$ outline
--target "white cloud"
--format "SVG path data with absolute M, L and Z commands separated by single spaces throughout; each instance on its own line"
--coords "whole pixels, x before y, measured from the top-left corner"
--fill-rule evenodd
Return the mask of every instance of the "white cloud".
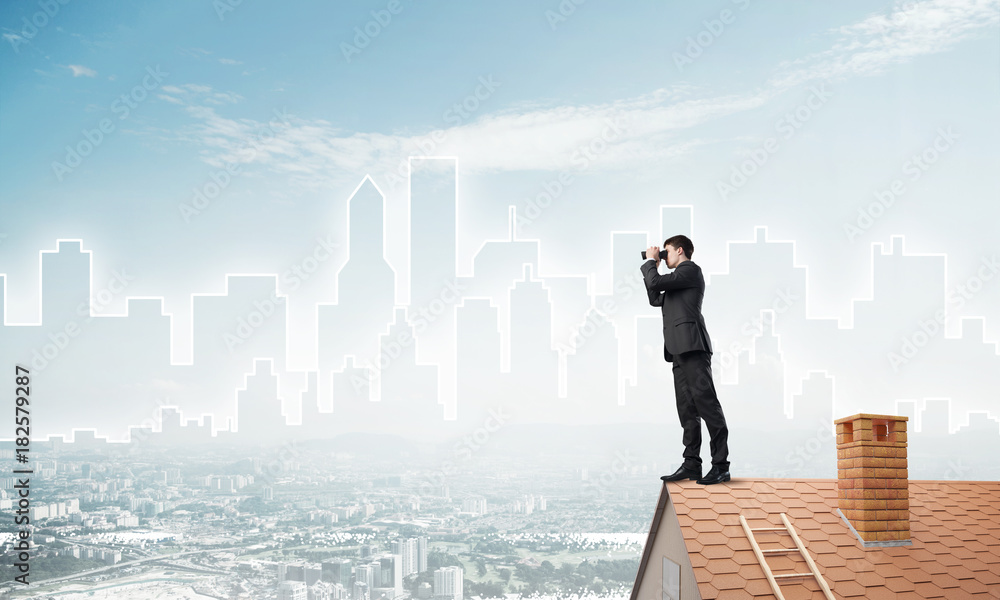
M 834 80 L 854 76 L 869 76 L 881 73 L 893 65 L 905 62 L 920 56 L 942 52 L 975 35 L 984 28 L 996 26 L 1000 21 L 1000 0 L 930 0 L 919 2 L 897 0 L 893 9 L 885 14 L 874 14 L 857 23 L 836 28 L 830 32 L 836 36 L 833 46 L 826 51 L 782 64 L 771 82 L 775 86 L 789 87 L 811 80 Z
M 195 105 L 202 103 L 216 105 L 233 104 L 241 102 L 244 98 L 238 94 L 230 92 L 215 92 L 211 86 L 199 84 L 184 84 L 180 85 L 167 85 L 160 88 L 163 93 L 159 95 L 160 98 L 176 104 Z
M 178 53 L 184 56 L 191 58 L 197 59 L 201 59 L 212 54 L 210 51 L 200 48 L 179 48 Z
M 183 105 L 184 103 L 182 100 L 166 94 L 158 94 L 157 97 L 161 99 L 172 103 L 177 104 Z
M 760 88 L 739 93 L 714 96 L 685 83 L 636 97 L 590 105 L 524 105 L 487 113 L 482 109 L 456 126 L 417 136 L 404 133 L 344 132 L 324 120 L 295 120 L 264 148 L 252 155 L 238 152 L 264 123 L 227 119 L 206 104 L 226 104 L 226 94 L 205 91 L 200 105 L 187 108 L 200 123 L 186 132 L 190 140 L 205 147 L 204 160 L 218 167 L 232 161 L 261 163 L 276 172 L 287 173 L 295 184 L 310 188 L 328 185 L 332 180 L 356 178 L 359 172 L 378 174 L 395 173 L 409 155 L 459 155 L 464 171 L 551 170 L 575 169 L 581 162 L 581 149 L 593 144 L 602 150 L 592 163 L 599 168 L 639 168 L 686 154 L 706 142 L 687 130 L 714 120 L 762 107 L 785 91 L 812 83 L 879 74 L 893 65 L 923 55 L 945 51 L 984 28 L 997 25 L 1000 0 L 931 0 L 898 4 L 890 13 L 869 16 L 860 22 L 830 30 L 833 39 L 829 50 L 780 64 Z M 601 141 L 602 134 L 618 131 L 610 141 Z
M 98 74 L 96 71 L 87 67 L 79 65 L 68 65 L 68 68 L 71 70 L 74 77 L 85 76 L 90 77 L 94 77 Z
M 219 62 L 222 64 L 229 65 L 239 65 L 243 64 L 242 61 L 235 60 L 233 59 L 223 58 L 219 58 Z

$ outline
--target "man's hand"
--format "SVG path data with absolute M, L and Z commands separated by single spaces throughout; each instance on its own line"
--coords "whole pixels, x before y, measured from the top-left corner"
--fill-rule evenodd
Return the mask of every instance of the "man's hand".
M 658 265 L 660 260 L 659 255 L 659 248 L 656 246 L 650 246 L 646 252 L 647 259 L 651 259 Z

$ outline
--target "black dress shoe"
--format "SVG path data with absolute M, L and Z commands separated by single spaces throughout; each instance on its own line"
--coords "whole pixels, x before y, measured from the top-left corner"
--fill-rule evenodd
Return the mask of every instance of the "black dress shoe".
M 697 484 L 708 485 L 730 481 L 730 471 L 721 469 L 717 467 L 712 467 L 712 468 L 705 477 L 697 480 Z
M 673 473 L 674 474 L 661 476 L 660 479 L 664 481 L 678 481 L 686 479 L 694 479 L 696 480 L 701 478 L 702 473 L 700 468 L 689 468 L 682 466 Z

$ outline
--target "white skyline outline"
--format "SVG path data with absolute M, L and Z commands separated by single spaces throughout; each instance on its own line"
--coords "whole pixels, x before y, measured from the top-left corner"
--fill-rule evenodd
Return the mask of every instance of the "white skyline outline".
M 752 240 L 726 240 L 726 270 L 707 273 L 706 288 L 710 283 L 711 275 L 732 275 L 730 262 L 733 244 L 788 243 L 792 244 L 792 269 L 805 268 L 805 320 L 837 320 L 837 330 L 854 329 L 855 309 L 858 302 L 867 301 L 874 301 L 875 271 L 876 256 L 897 256 L 896 251 L 898 247 L 900 257 L 943 257 L 944 267 L 941 285 L 945 299 L 945 309 L 950 319 L 958 315 L 948 314 L 947 302 L 948 260 L 948 253 L 906 253 L 906 234 L 892 234 L 888 243 L 871 241 L 870 250 L 868 281 L 869 292 L 867 297 L 853 297 L 850 301 L 850 314 L 847 325 L 843 324 L 841 319 L 833 317 L 811 317 L 809 298 L 809 264 L 798 264 L 796 240 L 771 239 L 768 234 L 770 228 L 766 225 L 757 225 L 753 227 L 754 234 Z M 196 297 L 228 297 L 230 277 L 270 277 L 275 279 L 275 294 L 282 299 L 283 308 L 285 312 L 285 370 L 287 375 L 304 375 L 307 382 L 310 370 L 297 370 L 288 368 L 288 356 L 290 352 L 290 339 L 288 294 L 280 294 L 280 273 L 225 273 L 223 292 L 192 292 L 190 300 L 191 314 L 189 326 L 191 349 L 191 362 L 174 361 L 174 350 L 176 346 L 173 313 L 165 311 L 165 296 L 125 296 L 125 313 L 106 314 L 93 312 L 93 296 L 90 296 L 89 318 L 121 318 L 130 316 L 131 300 L 158 300 L 160 305 L 160 316 L 167 316 L 170 332 L 170 353 L 169 366 L 194 366 L 194 302 Z M 546 276 L 541 274 L 542 254 L 542 240 L 538 238 L 521 239 L 517 236 L 516 221 L 516 205 L 508 205 L 508 239 L 488 239 L 482 242 L 475 255 L 478 256 L 489 242 L 511 242 L 515 241 L 534 242 L 537 249 L 539 273 L 532 271 L 530 280 L 523 279 L 523 267 L 530 267 L 532 263 L 522 263 L 522 278 L 513 280 L 507 288 L 508 295 L 515 288 L 518 281 L 538 281 L 547 292 L 550 313 L 552 309 L 551 290 L 543 281 L 548 278 L 587 278 L 587 292 L 593 309 L 598 295 L 594 281 L 594 272 L 584 276 L 567 274 Z M 44 254 L 58 255 L 61 242 L 79 242 L 80 252 L 87 254 L 88 264 L 88 279 L 91 293 L 94 288 L 93 273 L 93 251 L 84 248 L 84 238 L 56 238 L 55 249 L 44 249 L 39 251 L 38 266 L 39 271 L 38 288 L 38 322 L 12 323 L 8 322 L 7 305 L 7 272 L 0 273 L 0 277 L 3 281 L 3 323 L 5 327 L 41 326 L 44 317 L 42 313 L 44 272 Z M 366 174 L 348 198 L 346 227 L 347 231 L 347 259 L 337 273 L 337 277 L 350 259 L 350 205 L 356 195 L 364 185 L 369 180 L 381 197 L 382 205 L 382 257 L 394 274 L 394 278 L 398 278 L 398 274 L 389 261 L 386 254 L 387 246 L 386 230 L 387 224 L 385 195 L 370 175 Z M 943 332 L 943 339 L 956 340 L 963 340 L 967 332 L 963 323 L 968 320 L 982 321 L 983 345 L 993 345 L 995 354 L 1000 355 L 1000 342 L 986 339 L 988 318 L 985 314 L 974 316 L 959 316 L 960 327 L 959 336 L 950 336 L 947 331 Z M 444 406 L 446 415 L 451 411 L 458 411 L 455 403 L 449 404 L 441 392 L 447 388 L 442 386 L 444 373 L 447 369 L 439 363 L 432 362 L 421 362 L 417 359 L 417 364 L 424 366 L 438 366 L 439 390 L 438 404 Z M 441 156 L 418 156 L 409 159 L 449 159 L 455 161 L 456 187 L 455 201 L 456 205 L 456 279 L 458 276 L 457 225 L 459 200 L 458 175 L 459 170 L 457 157 Z M 506 344 L 506 351 L 501 351 L 501 373 L 509 373 L 509 323 L 510 315 L 507 311 L 508 335 L 504 336 L 502 327 L 500 327 L 502 347 Z M 662 204 L 658 206 L 662 232 L 662 211 L 667 208 L 690 208 L 692 236 L 694 231 L 694 205 Z M 320 373 L 318 349 L 319 342 L 318 327 L 318 314 L 319 306 L 339 306 L 339 303 L 316 303 L 317 333 L 314 337 L 317 349 L 315 372 Z M 561 393 L 565 391 L 566 370 L 563 366 L 564 357 L 560 356 L 559 381 L 557 386 Z M 213 438 L 219 431 L 230 431 L 221 428 L 215 413 L 202 413 L 199 421 L 203 422 L 203 416 L 212 416 Z M 622 370 L 619 364 L 618 375 L 618 386 L 623 394 L 625 386 L 633 387 L 637 384 L 629 382 L 622 384 Z M 317 410 L 321 410 L 322 378 L 317 377 Z M 784 402 L 786 415 L 788 411 L 788 405 L 794 396 L 785 381 L 786 397 Z M 644 233 L 636 230 L 614 230 L 609 233 L 612 242 L 616 233 Z M 273 357 L 265 359 L 271 361 L 272 374 L 278 378 L 279 391 L 282 384 L 281 375 L 273 373 Z M 290 426 L 283 400 L 280 396 L 282 414 L 286 419 L 286 424 Z M 453 349 L 457 347 L 457 326 L 453 326 Z M 393 312 L 400 308 L 406 309 L 408 315 L 410 304 L 399 305 L 394 303 Z M 450 380 L 453 385 L 452 391 L 457 391 L 457 371 Z M 342 373 L 346 367 L 346 354 L 344 366 L 339 370 L 331 370 L 331 393 L 333 373 Z M 237 403 L 234 407 L 234 417 L 226 420 L 235 424 L 238 417 L 235 411 L 239 408 Z M 985 412 L 989 418 L 997 420 L 992 410 L 968 412 Z M 93 428 L 72 428 L 71 432 L 80 431 L 97 431 Z M 614 245 L 609 250 L 613 273 Z M 373 381 L 369 394 L 375 394 L 377 383 Z M 254 371 L 244 372 L 244 387 L 248 378 Z M 297 390 L 300 395 L 308 389 L 307 384 Z M 356 364 L 357 356 L 352 354 L 355 360 L 355 368 L 368 368 L 363 365 Z M 551 342 L 553 332 L 550 328 L 550 350 L 555 349 Z M 407 200 L 408 211 L 411 208 L 411 199 L 408 195 Z M 410 264 L 412 253 L 408 252 L 406 261 Z M 475 277 L 475 256 L 471 277 Z M 339 285 L 334 298 L 339 301 Z M 635 315 L 636 327 L 638 327 L 638 320 L 642 315 Z M 453 311 L 453 320 L 457 318 L 457 311 Z M 51 436 L 56 434 L 47 434 L 46 441 Z M 800 379 L 804 380 L 808 378 L 808 374 Z M 621 361 L 621 352 L 619 351 L 619 361 Z M 956 428 L 950 428 L 951 434 Z M 125 437 L 130 438 L 130 431 Z M 239 388 L 234 399 L 238 397 Z M 619 404 L 622 398 L 620 394 Z

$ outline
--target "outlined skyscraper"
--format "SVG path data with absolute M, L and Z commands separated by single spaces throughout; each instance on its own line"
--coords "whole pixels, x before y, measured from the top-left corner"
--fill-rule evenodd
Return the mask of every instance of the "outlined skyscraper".
M 510 385 L 507 392 L 519 402 L 534 406 L 542 414 L 551 415 L 558 392 L 559 356 L 552 343 L 552 306 L 549 293 L 542 280 L 536 278 L 530 265 L 525 265 L 522 279 L 516 280 L 510 291 Z
M 455 333 L 454 319 L 455 309 L 461 298 L 457 288 L 457 217 L 458 195 L 457 159 L 453 157 L 410 157 L 409 205 L 410 237 L 409 251 L 410 313 L 426 315 L 426 328 L 417 333 L 420 344 L 417 358 L 420 362 L 437 364 L 439 399 L 444 406 L 446 418 L 453 418 L 456 408 Z
M 380 383 L 379 411 L 384 415 L 387 431 L 400 430 L 427 430 L 440 425 L 443 420 L 443 408 L 438 401 L 438 366 L 433 364 L 420 364 L 417 360 L 417 346 L 420 342 L 416 339 L 415 329 L 407 320 L 407 308 L 398 306 L 395 311 L 395 317 L 385 333 L 379 337 L 379 360 L 376 366 Z
M 328 383 L 333 372 L 343 370 L 347 355 L 353 356 L 355 366 L 375 366 L 378 360 L 379 336 L 392 319 L 395 297 L 395 271 L 388 263 L 385 251 L 385 197 L 371 179 L 367 175 L 348 200 L 348 255 L 336 278 L 337 291 L 335 304 L 321 304 L 317 306 L 317 335 L 321 405 L 331 397 L 323 390 L 332 390 Z M 336 407 L 335 391 L 331 402 Z
M 502 384 L 507 383 L 501 372 L 501 339 L 498 309 L 489 298 L 466 298 L 456 312 L 457 393 L 460 400 L 456 417 L 463 427 L 469 427 L 482 422 L 487 415 L 488 408 L 498 406 L 508 400 Z
M 256 359 L 265 358 L 270 360 L 278 383 L 279 397 L 291 396 L 293 389 L 286 375 L 287 335 L 287 315 L 288 305 L 286 297 L 278 294 L 278 276 L 266 274 L 228 274 L 225 278 L 225 287 L 221 293 L 194 294 L 191 301 L 192 315 L 193 362 L 186 368 L 192 372 L 191 378 L 201 384 L 192 387 L 177 403 L 185 410 L 211 412 L 221 419 L 234 416 L 233 390 L 241 388 L 247 375 L 254 372 Z

